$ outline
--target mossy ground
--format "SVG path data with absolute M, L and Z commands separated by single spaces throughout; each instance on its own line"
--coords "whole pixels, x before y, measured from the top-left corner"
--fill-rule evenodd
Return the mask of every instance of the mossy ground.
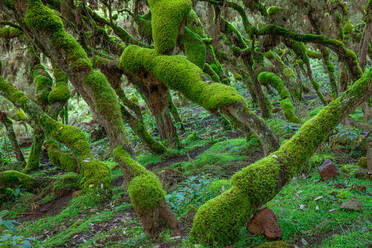
M 180 238 L 175 238 L 167 231 L 163 232 L 157 240 L 153 240 L 143 232 L 140 222 L 137 218 L 127 192 L 122 189 L 123 179 L 121 171 L 111 157 L 105 157 L 105 150 L 109 148 L 107 138 L 89 144 L 96 158 L 105 158 L 105 163 L 111 171 L 113 197 L 108 199 L 99 194 L 80 194 L 73 180 L 75 174 L 67 174 L 56 168 L 43 162 L 40 171 L 31 172 L 33 176 L 50 177 L 55 187 L 42 189 L 34 194 L 22 191 L 11 201 L 2 204 L 0 209 L 8 211 L 4 218 L 18 220 L 18 234 L 23 237 L 35 237 L 37 241 L 33 247 L 154 247 L 204 247 L 193 243 L 188 234 L 191 227 L 193 211 L 205 202 L 230 188 L 231 184 L 230 176 L 237 171 L 260 158 L 263 154 L 256 139 L 246 139 L 237 131 L 227 131 L 222 128 L 218 119 L 201 108 L 194 105 L 180 108 L 180 114 L 184 120 L 186 132 L 180 135 L 184 147 L 180 150 L 171 151 L 161 156 L 143 152 L 138 139 L 135 143 L 138 161 L 156 174 L 167 169 L 172 169 L 182 175 L 173 186 L 168 188 L 166 198 L 173 211 L 183 224 Z M 352 172 L 344 170 L 345 164 L 356 164 L 360 156 L 357 149 L 341 145 L 333 145 L 333 138 L 345 132 L 353 133 L 340 124 L 337 131 L 331 135 L 330 141 L 321 146 L 310 160 L 311 166 L 304 174 L 294 179 L 272 200 L 265 205 L 276 213 L 283 235 L 283 240 L 293 246 L 303 247 L 302 239 L 306 240 L 310 247 L 368 247 L 368 240 L 372 239 L 370 228 L 372 220 L 370 216 L 372 185 L 371 181 L 366 179 L 356 179 Z M 268 123 L 283 144 L 299 129 L 300 125 L 289 123 L 281 113 L 275 113 Z M 316 169 L 324 158 L 332 157 L 341 174 L 336 178 L 326 182 L 321 181 Z M 254 236 L 242 227 L 237 243 L 232 244 L 233 248 L 255 247 L 268 241 L 264 236 Z M 341 203 L 353 197 L 357 198 L 363 205 L 361 212 L 340 209 Z M 149 125 L 151 134 L 157 137 L 158 133 L 150 116 L 144 116 Z M 358 192 L 351 189 L 353 184 L 361 184 L 367 187 L 367 192 Z M 65 196 L 61 197 L 55 189 L 61 186 L 61 181 L 66 183 Z M 360 109 L 350 116 L 356 120 L 360 120 Z M 48 205 L 53 211 L 40 211 Z M 300 118 L 307 119 L 309 115 L 308 111 Z M 309 104 L 312 110 L 319 105 L 315 104 Z M 239 89 L 240 85 L 233 85 Z M 274 102 L 280 98 L 274 98 Z

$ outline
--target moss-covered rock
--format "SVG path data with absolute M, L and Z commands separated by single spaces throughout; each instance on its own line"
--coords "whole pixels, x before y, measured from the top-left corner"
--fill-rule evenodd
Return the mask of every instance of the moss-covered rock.
M 6 170 L 8 171 L 4 171 L 0 172 L 0 188 L 13 187 L 17 187 L 21 186 L 25 187 L 29 191 L 33 190 L 36 185 L 36 180 L 32 177 L 31 176 L 15 170 Z
M 80 179 L 80 175 L 76 173 L 72 172 L 68 172 L 70 173 L 62 174 L 64 175 L 58 177 L 54 183 L 53 186 L 53 191 L 57 196 L 61 196 L 68 192 L 73 191 L 71 190 L 76 190 L 80 188 L 80 183 L 79 185 Z
M 367 164 L 368 160 L 367 162 L 367 157 L 361 157 L 358 162 L 358 166 L 362 167 L 360 168 L 365 168 L 366 169 L 367 168 Z

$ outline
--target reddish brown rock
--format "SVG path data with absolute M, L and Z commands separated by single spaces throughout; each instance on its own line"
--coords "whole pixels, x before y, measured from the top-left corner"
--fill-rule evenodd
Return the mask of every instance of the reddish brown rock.
M 335 165 L 332 160 L 328 159 L 327 158 L 319 168 L 318 166 L 318 171 L 322 179 L 322 180 L 326 180 L 330 178 L 332 178 L 338 175 L 339 174 L 337 169 Z
M 276 216 L 273 211 L 267 208 L 264 208 L 264 209 L 257 211 L 254 216 L 249 222 L 247 226 L 247 230 L 252 233 L 256 235 L 260 234 L 264 234 L 267 238 L 272 239 L 276 239 L 281 238 L 282 234 L 282 232 L 280 228 L 277 223 L 277 219 Z

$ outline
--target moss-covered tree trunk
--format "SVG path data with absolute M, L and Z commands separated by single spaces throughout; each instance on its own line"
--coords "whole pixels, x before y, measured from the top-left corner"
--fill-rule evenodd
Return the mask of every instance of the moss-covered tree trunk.
M 20 162 L 22 166 L 26 166 L 26 162 L 23 154 L 18 143 L 17 138 L 14 131 L 13 124 L 12 120 L 9 118 L 5 112 L 0 111 L 0 121 L 5 127 L 7 134 L 8 137 L 11 143 L 14 150 L 15 156 L 16 154 L 16 159 Z
M 137 205 L 142 204 L 147 206 L 140 216 L 146 231 L 157 232 L 166 226 L 173 228 L 179 225 L 173 214 L 162 214 L 151 216 L 153 212 L 170 213 L 165 202 L 165 197 L 159 180 L 151 173 L 146 171 L 145 175 L 137 175 L 131 162 L 133 153 L 129 141 L 122 119 L 118 98 L 107 79 L 101 72 L 94 70 L 91 61 L 82 47 L 73 36 L 66 32 L 59 16 L 39 0 L 21 0 L 16 6 L 18 20 L 24 27 L 25 31 L 51 60 L 57 66 L 63 71 L 79 93 L 90 107 L 93 113 L 97 116 L 100 123 L 104 128 L 109 139 L 111 148 L 116 150 L 125 151 L 125 154 L 121 153 L 113 156 L 122 170 L 130 189 L 132 181 L 141 181 L 138 190 L 134 190 L 129 194 L 136 209 L 142 209 Z M 109 187 L 109 170 L 93 157 L 82 133 L 76 128 L 60 124 L 43 116 L 44 124 L 48 126 L 48 132 L 55 134 L 57 141 L 67 143 L 79 162 L 82 172 L 89 187 L 90 180 L 103 180 L 102 184 Z M 150 195 L 157 195 L 156 202 L 142 197 Z M 147 223 L 145 220 L 148 215 L 153 217 L 153 223 Z M 96 187 L 96 182 L 91 183 Z
M 29 172 L 30 171 L 38 169 L 40 164 L 40 157 L 45 137 L 43 129 L 38 125 L 35 125 L 34 127 L 33 140 L 29 154 L 26 167 L 25 166 L 25 171 Z
M 200 207 L 195 217 L 191 233 L 194 237 L 204 244 L 229 244 L 238 237 L 241 227 L 248 216 L 265 203 L 273 198 L 281 189 L 285 185 L 295 176 L 306 163 L 307 159 L 312 155 L 317 147 L 327 138 L 329 134 L 339 123 L 343 118 L 354 111 L 356 107 L 372 94 L 372 71 L 368 70 L 352 87 L 341 96 L 333 101 L 328 105 L 317 115 L 310 120 L 304 123 L 298 132 L 277 151 L 241 170 L 232 177 L 232 188 L 219 196 L 209 201 Z
M 151 135 L 147 130 L 145 123 L 144 123 L 141 109 L 136 101 L 128 99 L 121 85 L 121 78 L 124 73 L 124 71 L 118 67 L 118 63 L 113 62 L 101 57 L 96 56 L 94 59 L 94 65 L 100 68 L 102 72 L 108 79 L 111 86 L 112 86 L 119 98 L 121 103 L 121 111 L 123 120 L 128 123 L 131 128 L 136 135 L 140 138 L 144 145 L 148 147 L 151 152 L 158 154 L 162 154 L 167 151 L 166 147 L 151 136 Z M 126 75 L 129 82 L 133 83 L 135 81 L 128 75 Z
M 364 17 L 365 25 L 360 43 L 359 47 L 358 56 L 359 62 L 362 69 L 363 70 L 365 69 L 367 58 L 368 51 L 372 36 L 372 2 L 368 0 L 368 2 L 365 9 L 365 15 Z

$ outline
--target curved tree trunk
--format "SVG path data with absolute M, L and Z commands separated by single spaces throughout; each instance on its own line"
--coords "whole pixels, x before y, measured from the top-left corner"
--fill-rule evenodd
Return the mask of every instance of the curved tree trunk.
M 34 126 L 33 140 L 30 152 L 28 157 L 27 164 L 24 170 L 28 172 L 39 168 L 40 162 L 40 158 L 41 152 L 45 137 L 43 129 L 38 125 Z
M 84 99 L 98 118 L 100 124 L 104 127 L 109 139 L 111 148 L 116 150 L 125 151 L 125 154 L 121 153 L 114 155 L 114 159 L 119 165 L 129 184 L 128 189 L 132 188 L 132 181 L 136 181 L 141 180 L 142 185 L 138 188 L 139 192 L 135 190 L 129 195 L 136 209 L 142 204 L 150 207 L 151 211 L 158 209 L 161 213 L 167 208 L 160 204 L 165 198 L 160 182 L 153 174 L 147 171 L 143 174 L 138 174 L 137 167 L 134 167 L 132 161 L 133 152 L 130 146 L 129 139 L 123 124 L 119 101 L 115 92 L 104 75 L 100 72 L 93 69 L 91 61 L 79 43 L 70 34 L 65 31 L 62 21 L 59 17 L 39 0 L 23 0 L 15 6 L 17 11 L 17 16 L 24 19 L 20 23 L 24 23 L 24 32 L 35 41 L 40 49 L 65 73 L 75 88 Z M 89 175 L 99 172 L 100 176 L 92 179 L 104 180 L 103 184 L 108 186 L 109 182 L 106 178 L 108 171 L 100 162 L 94 159 L 90 151 L 88 144 L 84 142 L 85 138 L 78 129 L 57 123 L 42 115 L 42 121 L 46 121 L 48 131 L 57 136 L 56 139 L 60 142 L 64 142 L 63 138 L 67 138 L 67 144 L 76 156 L 83 174 Z M 144 190 L 148 190 L 150 195 L 158 195 L 160 200 L 153 201 L 141 198 Z M 162 223 L 167 223 L 171 216 L 167 215 L 159 215 L 159 220 L 153 222 Z M 58 129 L 62 130 L 63 137 L 59 134 Z M 87 183 L 89 183 L 90 178 L 86 177 Z M 74 134 L 70 138 L 69 134 Z M 93 187 L 97 182 L 93 182 Z M 141 218 L 144 224 L 144 218 Z
M 354 111 L 356 107 L 372 94 L 372 72 L 370 69 L 345 93 L 325 107 L 320 113 L 310 120 L 304 123 L 298 132 L 277 151 L 241 170 L 232 177 L 232 188 L 219 196 L 209 201 L 200 207 L 194 219 L 191 235 L 199 240 L 202 244 L 228 244 L 235 240 L 239 235 L 240 229 L 247 217 L 251 214 L 258 208 L 274 197 L 281 189 L 285 185 L 298 173 L 307 160 L 314 152 L 317 147 L 327 138 L 329 134 L 340 122 L 343 118 Z
M 17 140 L 14 130 L 12 121 L 8 118 L 7 114 L 1 111 L 0 112 L 0 122 L 5 126 L 7 133 L 7 135 L 11 143 L 15 153 L 17 159 L 24 167 L 26 164 L 26 162 L 24 157 Z

